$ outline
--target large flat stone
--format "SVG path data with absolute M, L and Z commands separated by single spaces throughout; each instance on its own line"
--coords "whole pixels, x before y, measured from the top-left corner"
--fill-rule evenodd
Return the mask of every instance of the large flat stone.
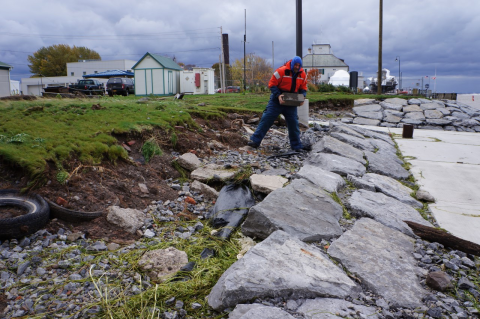
M 420 105 L 422 102 L 418 99 L 410 99 L 409 101 L 408 99 L 408 104 L 411 105 Z
M 393 307 L 401 307 L 414 308 L 422 305 L 422 299 L 427 293 L 421 286 L 417 277 L 419 270 L 413 257 L 413 240 L 405 235 L 368 218 L 362 218 L 356 222 L 352 229 L 346 232 L 338 239 L 332 243 L 328 250 L 328 254 L 340 263 L 361 280 L 363 284 L 377 294 L 381 296 Z
M 369 119 L 378 120 L 382 120 L 384 116 L 382 111 L 378 112 L 356 112 L 356 114 L 357 116 Z
M 348 200 L 348 205 L 353 214 L 360 217 L 368 217 L 376 220 L 377 221 L 390 228 L 400 231 L 405 234 L 413 237 L 414 235 L 410 227 L 403 221 L 411 221 L 431 227 L 431 224 L 422 218 L 418 211 L 413 208 L 409 205 L 403 203 L 393 198 L 377 192 L 376 193 L 363 190 L 356 190 Z
M 295 311 L 302 314 L 307 318 L 305 319 L 326 319 L 349 318 L 355 317 L 374 319 L 380 318 L 378 317 L 376 308 L 359 305 L 354 304 L 345 300 L 329 298 L 316 298 L 307 300 Z
M 452 121 L 447 119 L 428 119 L 427 118 L 426 123 L 433 125 L 442 125 L 440 126 L 448 125 L 452 124 Z
M 233 311 L 229 315 L 228 319 L 278 319 L 295 319 L 292 315 L 280 309 L 275 307 L 262 305 L 263 304 L 241 304 L 237 305 Z
M 403 106 L 408 105 L 408 101 L 406 99 L 400 98 L 388 98 L 390 99 L 385 99 L 384 102 L 398 105 L 402 105 Z
M 366 150 L 374 152 L 375 148 L 369 141 L 369 139 L 361 138 L 356 137 L 351 135 L 342 133 L 332 132 L 330 136 L 338 140 L 348 144 L 360 150 Z
M 462 112 L 456 111 L 455 111 L 451 113 L 451 115 L 458 119 L 462 120 L 463 119 L 469 119 L 470 117 L 469 115 Z
M 386 122 L 393 123 L 399 123 L 402 119 L 403 117 L 396 116 L 389 113 L 386 113 L 384 119 L 382 119 Z
M 366 181 L 375 185 L 375 190 L 400 201 L 406 204 L 416 208 L 422 208 L 423 204 L 415 199 L 410 195 L 413 191 L 396 180 L 392 178 L 385 176 L 373 173 L 368 173 L 363 176 L 362 180 Z
M 370 105 L 366 105 L 354 107 L 352 109 L 355 114 L 357 114 L 357 112 L 377 112 L 382 110 L 382 107 L 378 104 L 368 104 Z
M 435 109 L 440 106 L 439 105 L 435 103 L 422 103 L 420 106 L 421 109 L 425 111 L 426 110 L 431 110 Z
M 313 166 L 306 163 L 299 171 L 296 175 L 297 177 L 305 179 L 320 187 L 328 192 L 337 192 L 346 186 L 346 182 L 341 176 L 337 174 L 323 169 L 319 167 Z
M 197 180 L 201 182 L 205 182 L 214 180 L 217 181 L 225 181 L 231 179 L 235 175 L 236 171 L 234 170 L 226 170 L 221 166 L 213 164 L 209 164 L 199 168 L 191 172 L 191 179 Z
M 396 155 L 391 153 L 385 152 L 379 152 L 375 153 L 364 151 L 368 161 L 368 166 L 367 171 L 384 175 L 394 178 L 399 179 L 407 179 L 411 174 L 396 161 L 397 158 Z
M 424 114 L 427 119 L 438 119 L 443 118 L 443 113 L 435 109 L 433 110 L 426 110 L 425 109 Z
M 233 264 L 220 278 L 208 296 L 208 303 L 214 310 L 221 310 L 258 298 L 278 297 L 286 299 L 314 298 L 321 297 L 344 298 L 359 291 L 359 287 L 338 267 L 323 253 L 319 250 L 282 231 L 276 231 L 265 240 L 252 248 L 238 261 Z
M 422 112 L 422 109 L 417 105 L 409 105 L 411 106 L 407 106 L 403 107 L 403 112 L 407 113 L 414 112 Z
M 381 120 L 376 120 L 360 117 L 355 117 L 353 121 L 354 124 L 362 125 L 377 126 L 379 125 L 380 121 Z
M 368 105 L 366 104 L 370 105 L 374 103 L 375 99 L 358 99 L 354 100 L 354 106 L 357 107 L 355 106 Z
M 423 124 L 424 122 L 423 120 L 411 119 L 405 118 L 400 121 L 403 123 L 417 125 Z
M 305 164 L 316 166 L 328 171 L 336 173 L 342 176 L 352 175 L 357 176 L 361 176 L 365 174 L 366 170 L 365 166 L 354 160 L 337 155 L 333 154 L 321 153 L 313 153 L 306 159 Z
M 333 122 L 331 122 L 330 125 L 330 131 L 339 133 L 351 135 L 358 138 L 363 139 L 365 139 L 364 135 L 361 134 L 351 128 L 350 126 L 337 124 Z
M 279 188 L 282 188 L 284 184 L 288 182 L 288 179 L 280 176 L 270 175 L 252 174 L 249 179 L 253 190 L 257 191 L 261 193 L 268 194 L 273 191 Z
M 410 112 L 405 114 L 405 119 L 409 119 L 420 120 L 424 121 L 425 119 L 424 113 L 422 112 Z
M 403 107 L 402 104 L 391 103 L 389 102 L 383 101 L 385 102 L 381 102 L 380 104 L 384 109 L 389 110 L 401 111 Z
M 347 144 L 329 136 L 324 136 L 321 140 L 314 144 L 312 148 L 312 152 L 317 153 L 321 152 L 322 153 L 327 153 L 334 154 L 348 158 L 356 161 L 362 164 L 367 164 L 363 156 L 363 152 L 348 144 Z
M 242 233 L 249 237 L 266 238 L 272 233 L 277 230 L 282 230 L 304 241 L 317 241 L 323 239 L 328 239 L 340 236 L 342 232 L 338 222 L 343 213 L 342 207 L 332 199 L 330 195 L 326 192 L 310 182 L 304 179 L 296 179 L 284 188 L 278 189 L 269 194 L 262 202 L 250 208 L 249 212 L 245 221 L 242 225 Z
M 390 136 L 388 132 L 384 132 L 371 130 L 360 127 L 353 125 L 348 127 L 350 127 L 350 128 L 366 137 L 383 140 L 384 141 L 392 145 L 396 145 L 395 144 Z

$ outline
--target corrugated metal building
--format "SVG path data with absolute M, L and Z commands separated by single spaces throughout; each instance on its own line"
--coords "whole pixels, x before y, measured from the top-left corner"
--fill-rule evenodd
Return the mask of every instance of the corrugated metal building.
M 155 95 L 171 95 L 180 93 L 180 72 L 182 69 L 179 65 L 170 58 L 150 53 L 147 52 L 133 67 L 135 82 L 135 95 L 143 96 L 152 94 Z
M 13 67 L 12 66 L 2 62 L 0 62 L 0 97 L 5 96 L 9 96 L 11 95 L 10 76 L 10 71 Z

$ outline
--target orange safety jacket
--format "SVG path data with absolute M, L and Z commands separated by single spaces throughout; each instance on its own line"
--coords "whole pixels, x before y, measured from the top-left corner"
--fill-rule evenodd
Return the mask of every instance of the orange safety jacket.
M 282 66 L 275 71 L 270 80 L 268 85 L 270 89 L 275 86 L 279 88 L 283 92 L 288 92 L 295 93 L 295 92 L 302 93 L 299 91 L 307 91 L 307 76 L 303 68 L 301 67 L 296 78 L 295 88 L 293 92 L 291 92 L 293 75 L 293 71 L 291 69 L 291 60 Z

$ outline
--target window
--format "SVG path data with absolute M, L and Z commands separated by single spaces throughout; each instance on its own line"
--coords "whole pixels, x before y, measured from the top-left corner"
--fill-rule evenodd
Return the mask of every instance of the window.
M 321 74 L 325 74 L 324 70 L 325 71 L 326 70 L 322 69 L 319 69 L 319 73 Z
M 86 71 L 83 71 L 83 75 L 86 75 Z
M 71 76 L 74 76 L 74 72 L 71 72 Z

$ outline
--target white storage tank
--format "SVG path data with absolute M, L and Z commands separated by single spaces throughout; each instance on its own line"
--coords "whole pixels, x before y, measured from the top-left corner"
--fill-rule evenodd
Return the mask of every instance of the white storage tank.
M 191 70 L 185 70 L 180 72 L 180 89 L 181 93 L 192 94 L 214 94 L 214 68 L 194 68 Z

